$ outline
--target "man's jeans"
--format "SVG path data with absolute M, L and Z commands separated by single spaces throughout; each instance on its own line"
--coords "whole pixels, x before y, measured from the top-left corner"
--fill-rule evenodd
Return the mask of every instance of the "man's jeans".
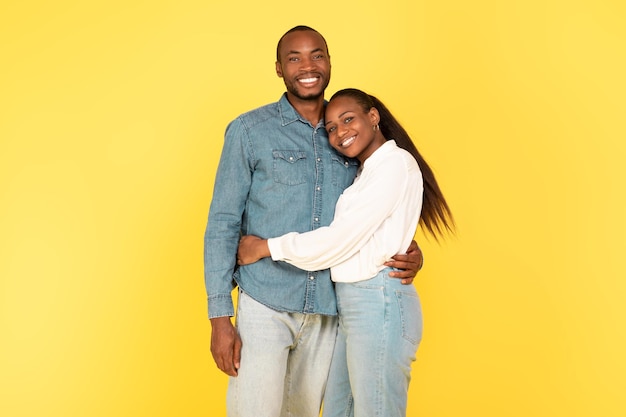
M 237 377 L 230 377 L 227 398 L 228 417 L 318 417 L 330 366 L 337 330 L 337 317 L 296 313 L 278 312 L 256 301 L 240 291 L 238 304 L 237 327 L 242 340 L 242 350 L 241 365 Z
M 323 417 L 334 417 L 405 416 L 411 367 L 422 335 L 422 315 L 418 295 L 413 285 L 402 285 L 400 279 L 387 277 L 391 269 L 387 268 L 371 279 L 355 283 L 336 283 L 336 290 L 339 313 L 339 330 L 324 402 Z

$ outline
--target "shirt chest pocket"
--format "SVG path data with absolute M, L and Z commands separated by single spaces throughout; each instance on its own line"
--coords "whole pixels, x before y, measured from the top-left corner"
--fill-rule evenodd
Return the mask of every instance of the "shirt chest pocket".
M 358 167 L 358 162 L 354 160 L 346 158 L 340 155 L 333 154 L 331 155 L 332 183 L 342 191 L 353 183 Z
M 287 185 L 297 185 L 306 183 L 308 179 L 306 153 L 302 151 L 292 150 L 273 150 L 273 174 L 274 182 Z

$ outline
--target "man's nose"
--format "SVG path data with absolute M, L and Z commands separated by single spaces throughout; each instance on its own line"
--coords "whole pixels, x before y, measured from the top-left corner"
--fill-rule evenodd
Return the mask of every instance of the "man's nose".
M 301 67 L 306 70 L 311 70 L 316 68 L 317 66 L 316 61 L 308 57 L 306 57 L 302 59 L 302 65 Z

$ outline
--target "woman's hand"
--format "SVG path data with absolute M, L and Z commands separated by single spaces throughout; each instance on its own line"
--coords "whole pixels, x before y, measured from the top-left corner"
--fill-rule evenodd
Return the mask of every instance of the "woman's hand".
M 245 235 L 240 240 L 237 255 L 237 265 L 245 265 L 253 263 L 265 257 L 271 256 L 267 242 L 267 240 L 253 235 Z

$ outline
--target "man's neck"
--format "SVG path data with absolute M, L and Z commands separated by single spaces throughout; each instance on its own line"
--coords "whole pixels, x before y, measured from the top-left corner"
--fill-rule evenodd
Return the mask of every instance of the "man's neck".
M 288 92 L 287 97 L 290 103 L 299 114 L 314 126 L 316 126 L 322 120 L 324 113 L 324 97 L 320 96 L 319 98 L 306 100 L 296 97 Z

